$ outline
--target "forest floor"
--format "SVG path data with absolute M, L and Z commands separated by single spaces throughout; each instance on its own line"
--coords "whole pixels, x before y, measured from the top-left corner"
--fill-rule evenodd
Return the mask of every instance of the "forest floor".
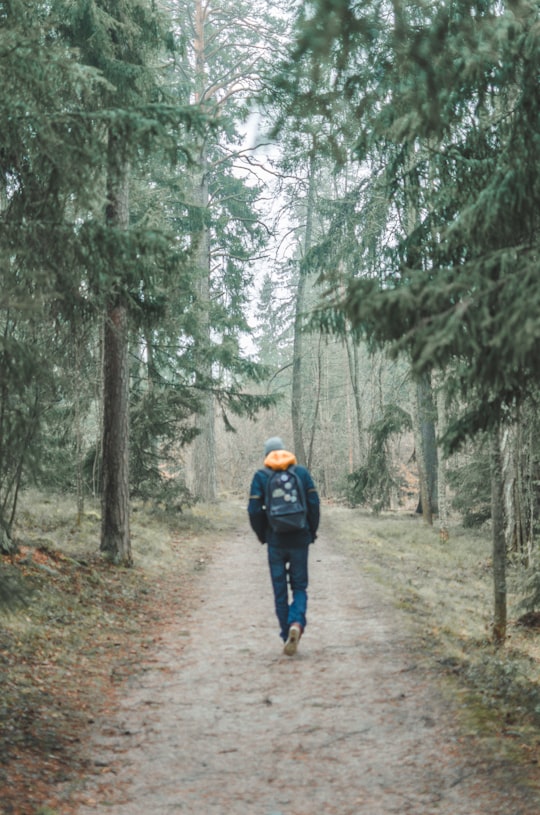
M 296 656 L 284 657 L 277 631 L 265 552 L 249 530 L 241 503 L 179 518 L 172 536 L 155 519 L 136 519 L 133 541 L 139 553 L 134 570 L 114 570 L 81 544 L 81 531 L 56 522 L 43 539 L 43 520 L 37 520 L 33 538 L 28 523 L 9 577 L 32 585 L 32 602 L 0 628 L 1 705 L 0 710 L 0 811 L 5 815 L 165 815 L 176 811 L 196 815 L 406 815 L 536 815 L 540 810 L 537 634 L 513 626 L 509 647 L 497 653 L 481 633 L 490 619 L 485 607 L 490 581 L 485 541 L 475 540 L 472 561 L 467 560 L 459 536 L 443 549 L 416 517 L 377 519 L 351 510 L 324 507 L 321 533 L 310 554 L 309 623 Z M 89 518 L 85 541 L 95 537 L 97 519 Z

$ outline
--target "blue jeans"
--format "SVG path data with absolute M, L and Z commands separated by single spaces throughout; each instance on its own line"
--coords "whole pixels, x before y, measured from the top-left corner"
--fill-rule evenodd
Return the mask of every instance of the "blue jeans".
M 281 545 L 268 544 L 268 559 L 275 602 L 275 608 L 280 627 L 280 635 L 283 640 L 287 639 L 289 627 L 293 623 L 299 623 L 304 630 L 306 623 L 308 572 L 308 557 L 309 545 L 301 545 L 294 547 L 288 547 Z M 290 585 L 293 601 L 289 604 L 289 596 L 288 585 Z

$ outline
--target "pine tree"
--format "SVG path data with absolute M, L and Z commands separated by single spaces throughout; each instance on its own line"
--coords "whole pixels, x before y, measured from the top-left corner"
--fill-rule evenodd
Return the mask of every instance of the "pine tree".
M 403 4 L 396 4 L 393 30 L 376 27 L 366 30 L 366 18 L 358 19 L 345 1 L 339 8 L 346 55 L 331 95 L 334 103 L 339 89 L 346 94 L 357 126 L 356 155 L 371 161 L 384 154 L 387 166 L 386 176 L 394 211 L 404 216 L 405 197 L 414 183 L 419 218 L 412 229 L 398 230 L 390 264 L 382 268 L 378 280 L 357 278 L 351 282 L 345 305 L 351 319 L 371 336 L 410 352 L 417 372 L 451 364 L 453 378 L 466 400 L 467 412 L 448 428 L 449 439 L 458 440 L 480 428 L 498 424 L 502 417 L 530 392 L 538 374 L 537 333 L 534 327 L 540 294 L 534 269 L 538 237 L 538 121 L 540 106 L 538 83 L 530 78 L 538 75 L 537 9 L 535 3 L 485 4 L 471 16 L 469 4 L 453 4 L 451 8 L 416 8 L 414 19 Z M 384 82 L 377 86 L 366 80 L 384 57 L 388 67 Z M 303 40 L 313 49 L 309 35 L 323 19 L 316 15 Z M 363 55 L 372 53 L 380 58 L 371 67 Z
M 264 238 L 257 209 L 258 186 L 245 178 L 250 166 L 243 144 L 240 124 L 247 116 L 267 55 L 260 42 L 270 45 L 272 30 L 267 11 L 250 4 L 217 0 L 213 3 L 178 3 L 178 25 L 191 34 L 186 37 L 186 57 L 179 67 L 179 84 L 207 118 L 208 126 L 194 135 L 191 145 L 192 162 L 183 197 L 190 210 L 190 252 L 193 276 L 197 280 L 196 307 L 198 313 L 196 386 L 201 396 L 201 410 L 198 420 L 199 435 L 194 444 L 194 489 L 198 498 L 214 501 L 217 495 L 215 417 L 218 408 L 230 430 L 230 413 L 253 412 L 256 406 L 271 402 L 269 398 L 242 393 L 245 381 L 259 381 L 261 374 L 251 361 L 243 359 L 239 344 L 240 333 L 249 331 L 245 315 L 253 261 L 262 250 Z M 243 165 L 243 177 L 237 171 Z
M 81 215 L 91 212 L 95 204 L 95 176 L 99 163 L 99 137 L 92 133 L 82 109 L 82 100 L 93 95 L 101 80 L 95 70 L 82 70 L 75 56 L 59 35 L 48 3 L 25 4 L 11 1 L 0 9 L 0 78 L 3 86 L 0 104 L 0 268 L 2 296 L 0 309 L 0 528 L 6 546 L 15 516 L 19 490 L 25 479 L 39 475 L 46 438 L 45 418 L 59 399 L 58 366 L 66 359 L 65 344 L 70 333 L 70 321 L 89 312 L 85 289 L 81 284 Z
M 164 251 L 157 246 L 155 233 L 134 228 L 130 220 L 129 192 L 134 169 L 142 151 L 166 141 L 174 147 L 171 129 L 192 116 L 185 107 L 172 105 L 163 98 L 154 68 L 155 54 L 164 41 L 164 33 L 153 4 L 142 0 L 116 0 L 112 2 L 84 2 L 66 5 L 59 0 L 55 5 L 61 32 L 78 50 L 84 63 L 100 71 L 103 82 L 91 101 L 94 107 L 89 118 L 107 146 L 101 157 L 101 169 L 104 192 L 103 217 L 90 224 L 88 233 L 93 252 L 89 277 L 97 303 L 101 303 L 104 312 L 102 486 L 102 525 L 101 548 L 113 561 L 129 565 L 132 560 L 129 524 L 129 386 L 128 343 L 130 332 L 130 308 L 138 298 L 142 282 L 141 256 Z

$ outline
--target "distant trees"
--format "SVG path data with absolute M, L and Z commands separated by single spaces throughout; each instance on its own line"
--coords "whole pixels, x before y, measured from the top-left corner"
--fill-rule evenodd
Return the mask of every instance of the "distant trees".
M 359 80 L 370 68 L 363 59 L 358 67 L 355 57 L 375 41 L 366 42 L 365 20 L 356 20 L 354 9 L 344 2 L 341 7 L 345 20 L 355 19 L 347 45 L 351 58 L 344 63 L 331 95 L 347 91 L 352 110 L 357 103 L 355 148 L 364 160 L 374 161 L 386 144 L 386 160 L 392 158 L 391 174 L 386 170 L 389 209 L 402 206 L 401 190 L 410 191 L 413 182 L 418 190 L 418 217 L 408 231 L 404 222 L 395 231 L 387 262 L 374 279 L 359 274 L 350 280 L 344 303 L 351 318 L 369 334 L 410 353 L 415 369 L 421 373 L 433 365 L 451 365 L 454 382 L 466 399 L 464 412 L 447 431 L 455 442 L 474 430 L 496 425 L 516 402 L 535 389 L 538 358 L 535 350 L 537 337 L 532 323 L 538 288 L 531 276 L 538 240 L 537 218 L 539 186 L 536 171 L 527 179 L 527 167 L 536 166 L 538 90 L 529 80 L 538 68 L 536 6 L 526 2 L 500 7 L 487 5 L 471 16 L 468 4 L 453 6 L 452 10 L 429 7 L 410 20 L 401 4 L 396 4 L 393 31 L 378 38 L 391 70 L 368 106 Z M 520 324 L 516 334 L 507 332 L 509 324 Z
M 331 120 L 384 202 L 383 217 L 366 233 L 359 230 L 372 210 L 373 198 L 360 189 L 354 202 L 358 247 L 356 263 L 344 269 L 336 258 L 323 269 L 332 307 L 324 318 L 327 326 L 340 331 L 344 314 L 362 336 L 409 357 L 415 376 L 422 377 L 434 370 L 444 371 L 445 391 L 459 408 L 449 415 L 444 437 L 446 449 L 454 449 L 481 430 L 497 435 L 502 424 L 515 421 L 518 408 L 537 393 L 540 287 L 537 273 L 538 241 L 540 92 L 537 80 L 540 56 L 537 4 L 532 2 L 440 5 L 394 3 L 388 20 L 376 3 L 368 8 L 343 0 L 331 7 L 316 0 L 299 12 L 298 46 L 293 60 L 284 69 L 282 84 L 292 97 L 291 115 L 322 116 Z M 502 569 L 498 507 L 493 507 L 497 640 L 504 637 Z M 493 496 L 500 496 L 498 458 L 493 455 Z M 371 265 L 373 246 L 378 251 L 378 263 Z

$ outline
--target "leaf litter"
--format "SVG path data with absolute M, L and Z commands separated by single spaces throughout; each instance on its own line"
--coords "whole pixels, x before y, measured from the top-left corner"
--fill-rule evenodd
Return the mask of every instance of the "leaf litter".
M 189 579 L 210 558 L 204 546 L 209 546 L 213 530 L 194 512 L 175 517 L 145 509 L 133 514 L 132 531 L 136 566 L 131 569 L 117 569 L 99 555 L 100 520 L 97 510 L 87 512 L 79 525 L 72 521 L 76 511 L 69 501 L 31 494 L 27 498 L 16 533 L 17 552 L 1 557 L 1 580 L 8 580 L 13 602 L 3 613 L 0 628 L 0 782 L 2 815 L 44 815 L 44 801 L 52 814 L 59 803 L 54 789 L 91 769 L 85 750 L 85 734 L 100 712 L 113 704 L 117 689 L 136 668 L 142 652 L 154 647 L 159 638 L 159 625 L 166 607 L 163 601 L 189 602 Z M 175 585 L 171 588 L 167 576 L 174 564 Z

